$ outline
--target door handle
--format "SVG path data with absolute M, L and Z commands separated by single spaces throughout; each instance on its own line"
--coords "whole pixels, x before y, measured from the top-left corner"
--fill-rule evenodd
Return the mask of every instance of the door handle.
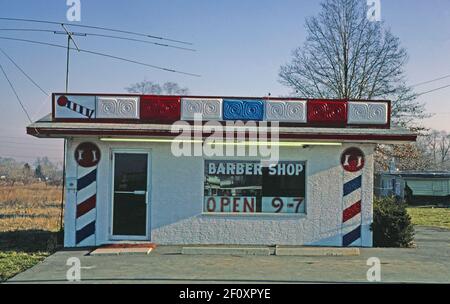
M 137 190 L 133 191 L 114 191 L 114 193 L 128 194 L 139 195 L 146 195 L 147 191 L 143 190 Z

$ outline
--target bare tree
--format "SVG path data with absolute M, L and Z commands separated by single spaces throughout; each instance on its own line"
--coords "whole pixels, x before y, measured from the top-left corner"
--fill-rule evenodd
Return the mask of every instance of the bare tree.
M 402 170 L 427 170 L 432 169 L 432 161 L 428 158 L 424 149 L 415 143 L 410 144 L 396 145 L 377 145 L 375 152 L 375 171 L 388 171 L 390 163 L 392 159 L 395 159 L 395 164 L 397 169 Z
M 418 137 L 417 144 L 420 147 L 425 151 L 424 155 L 429 161 L 430 165 L 430 169 L 442 170 L 446 170 L 450 168 L 450 134 L 444 131 L 432 130 Z
M 34 179 L 31 167 L 28 163 L 19 162 L 12 158 L 4 158 L 0 157 L 0 176 L 4 176 L 6 181 L 11 185 L 14 186 L 15 183 L 18 182 L 25 184 L 31 183 Z
M 441 134 L 441 139 L 439 144 L 440 164 L 442 169 L 444 169 L 445 164 L 450 160 L 449 154 L 450 148 L 450 134 L 448 134 L 444 131 L 442 131 Z
M 58 163 L 54 163 L 44 156 L 43 158 L 38 157 L 35 162 L 35 177 L 43 179 L 46 183 L 46 184 L 50 183 L 56 185 L 58 185 L 62 183 L 62 170 L 59 165 Z
M 293 51 L 292 61 L 280 68 L 280 82 L 290 87 L 300 95 L 304 97 L 364 99 L 389 99 L 393 101 L 392 115 L 394 123 L 405 126 L 411 126 L 416 119 L 425 117 L 423 104 L 416 101 L 416 97 L 411 88 L 405 84 L 404 67 L 407 60 L 407 51 L 401 47 L 399 38 L 395 37 L 381 22 L 370 21 L 367 17 L 367 8 L 366 1 L 358 0 L 324 0 L 321 5 L 321 12 L 315 17 L 308 18 L 305 23 L 307 34 L 307 39 L 303 46 Z
M 187 95 L 189 92 L 188 88 L 184 87 L 184 88 L 180 87 L 177 83 L 173 82 L 166 82 L 162 85 L 146 80 L 139 82 L 131 85 L 125 89 L 130 93 L 147 94 L 155 94 L 160 95 L 158 94 L 171 95 Z
M 378 171 L 386 171 L 389 167 L 390 162 L 394 157 L 397 169 L 402 170 L 450 170 L 450 134 L 444 131 L 431 130 L 418 136 L 416 143 L 401 145 L 378 145 L 375 152 L 375 169 Z
M 177 83 L 171 82 L 167 82 L 162 85 L 162 90 L 165 94 L 172 95 L 187 95 L 189 92 L 188 88 L 181 88 Z

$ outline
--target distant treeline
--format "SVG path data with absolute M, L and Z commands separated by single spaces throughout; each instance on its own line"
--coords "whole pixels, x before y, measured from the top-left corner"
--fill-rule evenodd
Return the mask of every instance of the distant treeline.
M 17 183 L 28 184 L 39 181 L 44 182 L 50 185 L 62 185 L 62 164 L 50 161 L 48 157 L 37 158 L 35 162 L 31 164 L 27 162 L 18 161 L 13 158 L 6 158 L 0 157 L 0 183 L 13 185 Z

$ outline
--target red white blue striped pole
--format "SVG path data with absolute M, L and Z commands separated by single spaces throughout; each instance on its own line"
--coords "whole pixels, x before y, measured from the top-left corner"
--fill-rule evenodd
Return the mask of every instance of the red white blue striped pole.
M 362 194 L 362 186 L 363 178 L 362 169 L 364 166 L 364 154 L 359 148 L 353 147 L 345 150 L 341 157 L 341 162 L 343 169 L 343 202 L 342 225 L 342 246 L 346 247 L 351 246 L 362 246 L 361 232 L 362 214 L 361 216 Z

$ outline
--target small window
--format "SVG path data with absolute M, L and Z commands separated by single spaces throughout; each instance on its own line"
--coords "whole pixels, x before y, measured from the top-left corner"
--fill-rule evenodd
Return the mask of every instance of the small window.
M 443 191 L 443 181 L 433 181 L 432 186 L 433 191 L 437 191 L 438 192 Z
M 204 198 L 204 212 L 211 213 L 305 213 L 305 162 L 299 161 L 281 161 L 276 164 L 267 167 L 263 167 L 259 161 L 228 161 L 206 160 L 205 165 Z

